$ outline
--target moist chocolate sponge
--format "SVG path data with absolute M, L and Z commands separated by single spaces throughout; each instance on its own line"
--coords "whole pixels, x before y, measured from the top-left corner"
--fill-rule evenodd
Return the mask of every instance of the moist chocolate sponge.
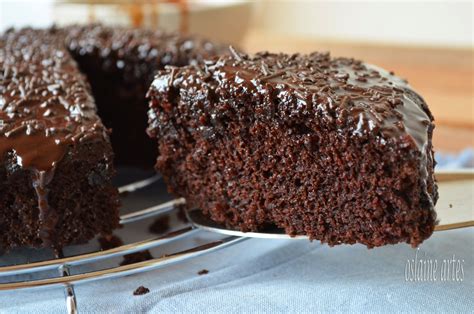
M 256 231 L 272 224 L 285 229 L 289 235 L 305 235 L 331 245 L 360 243 L 372 247 L 403 242 L 416 246 L 432 234 L 436 221 L 435 205 L 438 197 L 433 172 L 434 166 L 432 146 L 433 118 L 424 100 L 401 79 L 379 68 L 349 58 L 331 58 L 329 54 L 313 53 L 308 55 L 260 53 L 250 56 L 231 50 L 231 55 L 206 61 L 204 66 L 168 67 L 157 75 L 149 91 L 150 104 L 148 134 L 160 145 L 156 169 L 163 174 L 171 192 L 186 199 L 189 207 L 199 208 L 214 221 L 244 231 Z

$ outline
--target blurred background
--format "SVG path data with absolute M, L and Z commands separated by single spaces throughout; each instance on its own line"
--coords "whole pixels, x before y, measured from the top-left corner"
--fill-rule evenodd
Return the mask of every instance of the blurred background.
M 453 153 L 474 147 L 474 113 L 473 92 L 474 88 L 473 21 L 474 10 L 472 1 L 364 1 L 256 0 L 252 1 L 232 0 L 114 0 L 0 0 L 0 31 L 12 26 L 46 26 L 55 23 L 59 25 L 74 23 L 100 22 L 107 24 L 140 26 L 202 34 L 209 38 L 233 44 L 248 52 L 263 50 L 290 52 L 330 51 L 332 55 L 354 57 L 385 68 L 406 79 L 426 100 L 434 114 L 437 126 L 434 141 L 435 149 Z

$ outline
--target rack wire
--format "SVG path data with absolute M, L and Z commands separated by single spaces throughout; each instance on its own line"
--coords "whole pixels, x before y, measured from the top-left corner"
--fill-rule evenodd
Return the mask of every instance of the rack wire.
M 143 239 L 109 249 L 104 250 L 98 249 L 85 253 L 57 258 L 48 258 L 43 260 L 0 266 L 0 291 L 23 289 L 36 289 L 58 287 L 63 287 L 68 313 L 78 313 L 78 308 L 74 286 L 81 284 L 106 279 L 117 278 L 165 267 L 225 248 L 245 240 L 245 238 L 234 236 L 223 237 L 194 227 L 190 223 L 186 223 L 178 229 L 158 236 Z M 83 266 L 93 266 L 97 268 L 99 263 L 105 263 L 115 258 L 155 248 L 162 247 L 167 244 L 176 243 L 197 236 L 201 233 L 206 233 L 209 239 L 204 243 L 158 257 L 123 265 L 116 265 L 108 268 L 89 271 L 82 271 Z M 121 215 L 120 222 L 125 231 L 130 224 L 154 217 L 176 214 L 179 206 L 185 204 L 185 200 L 181 198 L 164 202 L 139 210 L 135 210 Z M 135 193 L 160 181 L 160 176 L 155 176 L 124 185 L 118 189 L 120 194 L 127 198 L 130 193 Z
M 227 236 L 217 234 L 193 226 L 189 223 L 173 224 L 172 231 L 157 236 L 135 239 L 129 243 L 105 250 L 97 249 L 80 248 L 81 254 L 65 254 L 59 258 L 43 258 L 32 261 L 4 263 L 5 257 L 0 254 L 0 291 L 24 289 L 41 289 L 53 287 L 63 287 L 68 313 L 78 313 L 78 307 L 74 287 L 80 284 L 106 279 L 117 278 L 165 267 L 171 265 L 182 262 L 231 246 L 248 238 L 233 235 Z M 436 227 L 438 231 L 473 226 L 474 220 L 454 212 L 451 203 L 460 202 L 458 195 L 463 190 L 458 188 L 451 192 L 447 189 L 452 182 L 474 179 L 474 169 L 458 171 L 438 171 L 437 175 L 439 187 L 443 198 L 438 201 L 437 212 L 447 223 Z M 154 195 L 150 201 L 153 205 L 147 206 L 143 209 L 136 209 L 133 198 L 129 203 L 132 208 L 121 215 L 120 222 L 124 227 L 122 232 L 127 233 L 127 228 L 135 223 L 141 223 L 151 218 L 176 215 L 179 206 L 186 203 L 183 198 L 163 200 L 156 194 L 150 193 Z M 202 234 L 206 234 L 204 243 L 169 252 L 159 257 L 110 267 L 95 269 L 100 264 L 131 254 L 164 247 L 169 244 L 176 244 L 187 241 L 194 243 Z M 121 186 L 118 190 L 125 200 L 134 194 L 161 183 L 159 194 L 166 190 L 160 177 L 156 175 Z M 457 217 L 458 222 L 451 223 L 450 216 Z M 92 266 L 93 270 L 84 270 L 84 266 Z M 464 188 L 471 188 L 473 185 L 464 185 Z M 461 209 L 463 206 L 455 206 Z

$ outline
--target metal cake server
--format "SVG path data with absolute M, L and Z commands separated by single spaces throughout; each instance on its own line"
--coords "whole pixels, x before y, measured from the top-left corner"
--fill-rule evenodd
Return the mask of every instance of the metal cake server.
M 437 217 L 439 224 L 435 227 L 435 231 L 439 231 L 470 227 L 474 226 L 474 169 L 468 169 L 466 170 L 442 171 L 436 171 L 436 176 L 438 183 L 439 199 L 436 206 Z M 185 211 L 189 220 L 194 226 L 204 230 L 232 236 L 257 238 L 280 239 L 308 239 L 306 235 L 301 235 L 292 237 L 286 234 L 283 229 L 273 228 L 256 232 L 244 232 L 227 228 L 218 224 L 202 214 L 199 209 Z

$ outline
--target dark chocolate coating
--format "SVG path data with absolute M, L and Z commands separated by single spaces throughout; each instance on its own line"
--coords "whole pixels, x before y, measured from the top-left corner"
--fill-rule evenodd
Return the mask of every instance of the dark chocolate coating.
M 391 243 L 406 242 L 416 246 L 432 234 L 436 220 L 435 207 L 437 192 L 433 174 L 434 165 L 431 139 L 434 126 L 432 116 L 422 98 L 401 79 L 379 68 L 349 58 L 331 58 L 329 54 L 313 53 L 309 55 L 260 53 L 253 56 L 242 54 L 231 48 L 232 55 L 207 61 L 203 67 L 168 68 L 157 76 L 150 89 L 149 135 L 157 140 L 159 149 L 157 168 L 164 176 L 172 192 L 187 199 L 189 206 L 199 207 L 215 221 L 246 231 L 257 230 L 271 224 L 283 228 L 290 234 L 304 234 L 332 245 L 343 243 L 362 243 L 370 247 Z
M 0 116 L 1 121 L 0 136 L 0 154 L 4 155 L 7 151 L 15 151 L 18 165 L 23 167 L 44 171 L 52 169 L 58 161 L 62 159 L 67 150 L 69 145 L 97 137 L 107 140 L 106 131 L 96 113 L 96 108 L 90 93 L 90 88 L 84 77 L 79 71 L 76 63 L 63 45 L 55 30 L 41 31 L 30 29 L 26 29 L 20 32 L 7 32 L 0 41 L 0 64 L 2 71 L 1 81 Z

